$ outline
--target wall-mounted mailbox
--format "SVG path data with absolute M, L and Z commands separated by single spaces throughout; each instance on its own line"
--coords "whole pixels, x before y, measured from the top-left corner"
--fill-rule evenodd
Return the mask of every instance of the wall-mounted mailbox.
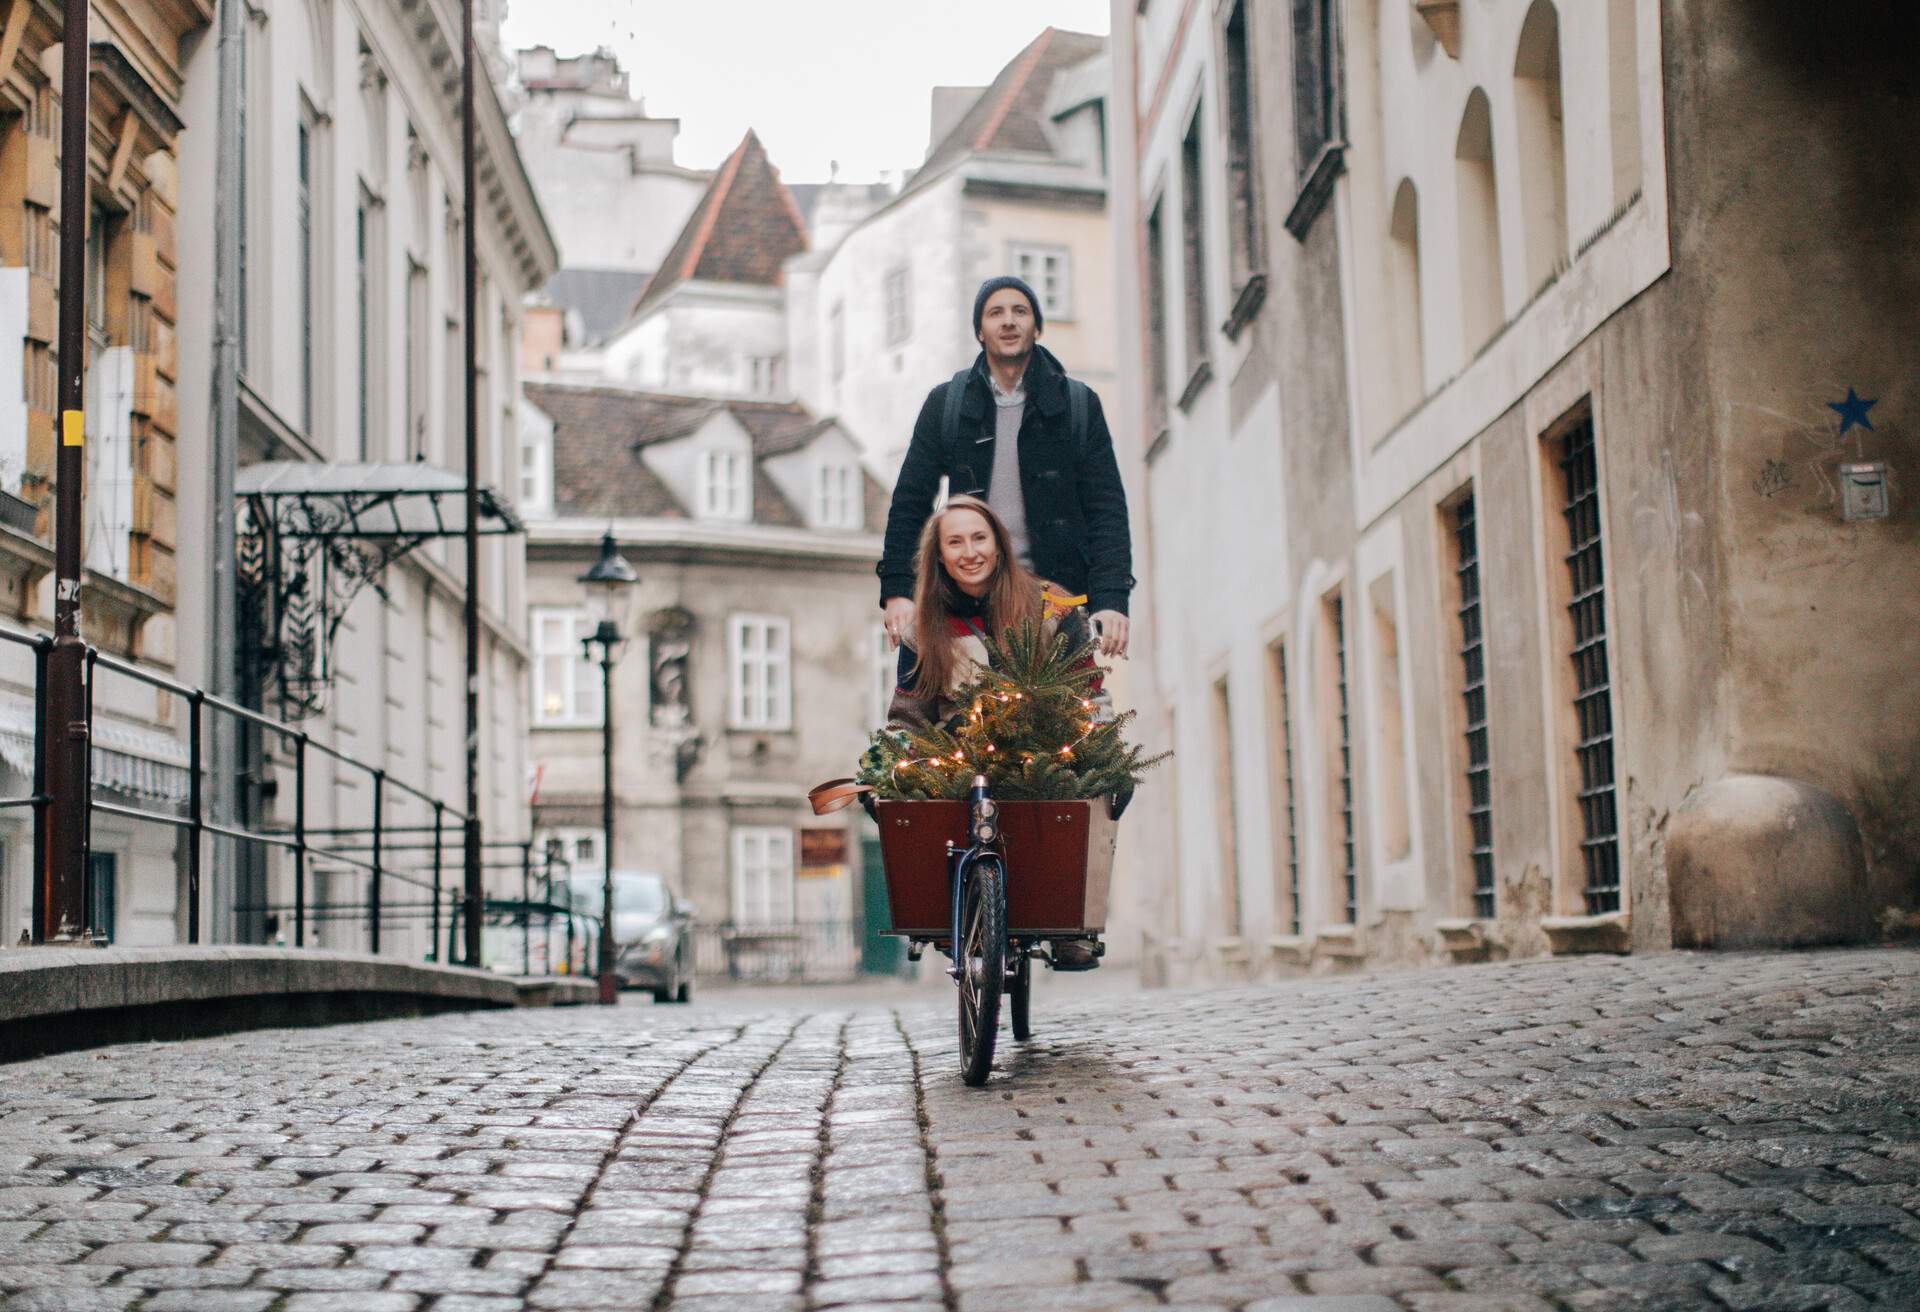
M 1848 522 L 1887 517 L 1889 513 L 1886 463 L 1882 461 L 1841 463 L 1838 470 L 1841 489 L 1843 520 Z

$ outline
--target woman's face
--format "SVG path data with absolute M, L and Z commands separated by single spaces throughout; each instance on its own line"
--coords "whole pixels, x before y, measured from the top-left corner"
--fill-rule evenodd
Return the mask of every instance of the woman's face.
M 985 596 L 998 564 L 998 553 L 993 532 L 984 516 L 969 507 L 948 511 L 942 518 L 938 538 L 943 566 L 958 587 L 970 597 Z

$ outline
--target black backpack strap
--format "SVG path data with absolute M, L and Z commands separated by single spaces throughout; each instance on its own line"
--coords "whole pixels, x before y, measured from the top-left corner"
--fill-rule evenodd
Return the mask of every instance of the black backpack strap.
M 960 416 L 965 390 L 973 371 L 971 366 L 955 373 L 949 384 L 945 398 L 942 425 L 942 470 L 951 468 L 958 439 Z
M 1070 433 L 1077 456 L 1084 456 L 1089 432 L 1089 388 L 1083 381 L 1069 377 L 1066 381 L 1069 397 Z

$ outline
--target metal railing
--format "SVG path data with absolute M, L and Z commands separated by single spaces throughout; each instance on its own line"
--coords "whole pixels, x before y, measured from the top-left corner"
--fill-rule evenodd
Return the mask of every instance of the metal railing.
M 862 965 L 862 925 L 856 919 L 760 925 L 695 925 L 692 929 L 696 975 L 744 982 L 849 980 L 860 972 Z
M 465 812 L 289 723 L 87 645 L 84 668 L 88 762 L 84 828 L 90 861 L 95 814 L 166 827 L 185 837 L 176 854 L 177 874 L 184 882 L 185 942 L 202 942 L 204 868 L 210 839 L 233 841 L 236 871 L 253 861 L 258 878 L 236 878 L 232 912 L 257 918 L 266 941 L 286 941 L 285 917 L 291 917 L 291 945 L 304 948 L 315 937 L 328 946 L 383 952 L 391 929 L 426 922 L 426 959 L 458 961 L 457 929 L 467 909 L 462 883 Z M 126 679 L 180 699 L 186 706 L 187 796 L 167 810 L 102 797 L 95 755 L 95 691 L 103 674 Z M 205 747 L 210 718 L 221 714 L 258 732 L 259 810 L 288 781 L 292 788 L 291 816 L 277 822 L 216 819 L 208 815 L 205 782 L 209 768 L 238 768 L 249 762 L 211 762 Z M 32 651 L 35 754 L 30 795 L 0 798 L 0 809 L 28 807 L 33 810 L 33 927 L 37 938 L 43 931 L 50 797 L 42 748 L 48 732 L 48 667 L 53 637 L 0 625 L 0 641 Z M 365 825 L 310 825 L 308 793 L 318 765 L 330 766 L 335 793 L 364 789 L 369 799 Z M 483 862 L 483 871 L 521 870 L 524 896 L 532 887 L 533 843 L 517 840 L 485 845 L 490 851 L 512 850 L 517 860 Z M 549 917 L 597 923 L 597 917 L 574 907 L 555 906 Z M 358 879 L 359 896 L 335 897 L 337 883 Z M 242 896 L 241 883 L 256 883 L 260 897 Z M 278 873 L 282 896 L 266 896 Z M 93 907 L 88 907 L 82 922 L 93 931 Z

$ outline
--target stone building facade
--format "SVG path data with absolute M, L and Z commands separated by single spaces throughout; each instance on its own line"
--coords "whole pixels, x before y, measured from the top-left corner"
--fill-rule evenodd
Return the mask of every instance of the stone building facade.
M 74 110 L 61 102 L 61 13 L 25 0 L 0 7 L 0 612 L 14 630 L 51 630 L 59 250 L 61 225 L 81 222 L 87 229 L 87 514 L 84 531 L 83 635 L 105 651 L 171 674 L 185 668 L 177 609 L 194 582 L 181 576 L 182 396 L 184 392 L 179 263 L 185 41 L 211 19 L 211 3 L 135 3 L 92 12 L 89 104 Z M 103 675 L 95 693 L 95 775 L 102 800 L 133 806 L 174 807 L 188 794 L 180 704 L 150 688 Z M 94 824 L 95 859 L 88 875 L 99 929 L 128 942 L 172 941 L 183 911 L 171 830 L 102 816 Z M 27 648 L 0 644 L 0 789 L 13 798 L 33 792 L 33 662 Z M 0 814 L 0 944 L 17 942 L 31 917 L 33 861 L 30 811 L 17 807 Z M 60 117 L 70 111 L 88 115 L 88 213 L 71 217 L 60 210 Z
M 452 469 L 462 456 L 457 8 L 434 0 L 399 0 L 358 9 L 335 0 L 276 0 L 247 7 L 242 43 L 240 461 Z M 191 685 L 209 685 L 210 482 L 218 51 L 212 3 L 96 7 L 92 17 L 87 296 L 90 315 L 83 634 L 103 651 Z M 59 213 L 58 13 L 24 1 L 7 7 L 0 32 L 0 337 L 20 341 L 20 371 L 0 370 L 0 569 L 15 624 L 50 625 L 55 306 Z M 359 594 L 341 621 L 322 712 L 302 724 L 315 739 L 458 808 L 463 800 L 460 687 L 462 570 L 456 547 L 424 545 Z M 480 79 L 482 328 L 482 482 L 507 485 L 515 446 L 519 302 L 553 269 L 554 251 L 489 79 Z M 494 836 L 526 837 L 521 546 L 501 536 L 484 550 L 483 803 Z M 176 815 L 189 797 L 186 706 L 179 698 L 104 671 L 94 684 L 96 799 Z M 95 932 L 123 944 L 179 942 L 186 934 L 185 850 L 167 825 L 96 810 L 88 882 Z M 256 853 L 239 879 L 209 850 L 202 913 L 205 939 L 292 938 L 287 864 Z M 22 648 L 1 645 L 0 749 L 14 794 L 28 791 L 33 743 L 31 664 Z M 309 778 L 307 822 L 317 828 L 370 823 L 372 775 L 317 763 Z M 31 909 L 29 813 L 15 808 L 0 819 L 0 918 L 12 943 Z M 310 943 L 360 948 L 369 941 L 358 917 L 327 920 L 317 903 L 365 904 L 363 879 L 316 861 Z M 292 819 L 291 761 L 271 742 L 267 761 L 249 776 L 247 823 L 282 826 Z M 425 917 L 388 927 L 386 947 L 410 933 L 409 954 L 426 951 Z M 483 4 L 479 41 L 493 51 L 497 14 Z M 418 825 L 426 816 L 396 800 L 387 822 Z
M 533 661 L 530 759 L 536 776 L 534 822 L 543 841 L 556 838 L 575 875 L 601 868 L 602 672 L 583 657 L 580 641 L 600 618 L 580 580 L 608 531 L 640 578 L 616 619 L 630 639 L 614 671 L 616 869 L 662 873 L 707 926 L 812 926 L 837 937 L 816 946 L 848 951 L 865 892 L 861 838 L 872 829 L 859 810 L 814 818 L 804 799 L 811 784 L 850 773 L 893 689 L 893 658 L 885 648 L 871 589 L 885 499 L 844 430 L 792 403 L 709 399 L 564 383 L 529 383 L 528 398 L 548 425 L 539 457 L 551 469 L 552 506 L 529 526 L 529 590 Z
M 1510 954 L 1856 940 L 1915 904 L 1914 680 L 1920 569 L 1908 434 L 1915 271 L 1896 232 L 1897 186 L 1860 163 L 1909 151 L 1917 128 L 1898 100 L 1901 19 L 1884 6 L 1848 5 L 1849 21 L 1712 0 L 1447 3 L 1360 0 L 1202 5 L 1115 3 L 1115 207 L 1125 357 L 1140 364 L 1127 404 L 1139 419 L 1153 730 L 1180 752 L 1149 964 L 1166 979 Z M 1856 89 L 1840 100 L 1814 90 L 1826 77 Z

